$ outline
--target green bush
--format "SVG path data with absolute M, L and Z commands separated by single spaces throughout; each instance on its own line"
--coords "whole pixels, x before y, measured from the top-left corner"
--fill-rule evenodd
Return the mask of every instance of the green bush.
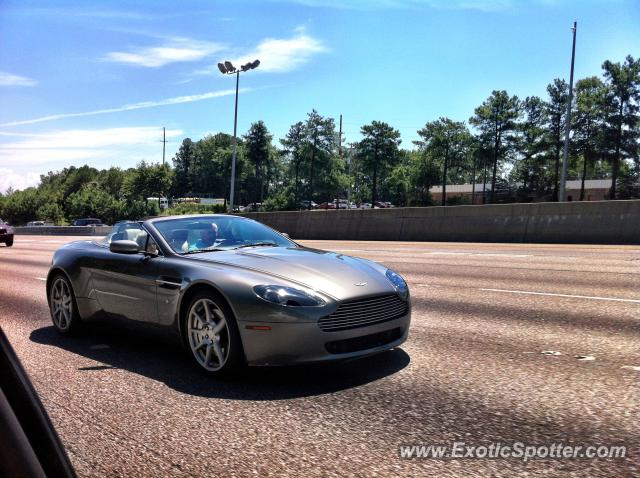
M 262 210 L 267 211 L 290 210 L 295 210 L 296 208 L 294 197 L 294 194 L 290 191 L 281 191 L 274 194 L 263 202 L 262 206 Z
M 186 203 L 183 203 L 162 211 L 161 215 L 165 216 L 174 215 L 203 214 L 215 214 L 226 213 L 226 207 L 223 205 L 206 205 Z
M 40 193 L 37 189 L 32 187 L 21 191 L 17 191 L 4 198 L 2 208 L 2 219 L 14 225 L 22 225 L 27 223 L 27 222 L 40 219 L 37 215 L 39 209 L 47 205 L 48 199 L 45 195 Z

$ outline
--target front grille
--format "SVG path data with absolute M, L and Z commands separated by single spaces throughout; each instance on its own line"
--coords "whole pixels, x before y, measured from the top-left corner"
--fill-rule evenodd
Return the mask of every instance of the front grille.
M 0 234 L 6 234 L 6 232 L 7 232 L 5 228 L 0 228 Z
M 328 332 L 346 330 L 369 326 L 397 319 L 407 314 L 408 310 L 408 303 L 404 301 L 396 294 L 392 294 L 364 299 L 359 299 L 343 302 L 331 315 L 321 318 L 318 323 L 321 330 Z
M 393 329 L 364 336 L 341 340 L 328 342 L 324 345 L 329 353 L 336 354 L 341 354 L 355 352 L 374 348 L 388 344 L 397 340 L 403 335 L 403 329 L 398 327 Z

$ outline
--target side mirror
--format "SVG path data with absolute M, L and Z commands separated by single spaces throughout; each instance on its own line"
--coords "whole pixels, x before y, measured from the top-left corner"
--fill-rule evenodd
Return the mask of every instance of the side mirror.
M 130 240 L 115 240 L 110 243 L 110 251 L 115 253 L 130 254 L 136 254 L 140 252 L 140 248 L 137 242 Z

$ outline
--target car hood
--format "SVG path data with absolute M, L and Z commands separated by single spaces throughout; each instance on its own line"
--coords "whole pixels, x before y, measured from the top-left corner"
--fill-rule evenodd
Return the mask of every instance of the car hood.
M 237 250 L 212 252 L 193 255 L 189 259 L 225 264 L 254 271 L 300 284 L 340 300 L 367 295 L 394 292 L 394 288 L 384 274 L 385 268 L 370 261 L 332 252 L 308 248 L 256 247 Z

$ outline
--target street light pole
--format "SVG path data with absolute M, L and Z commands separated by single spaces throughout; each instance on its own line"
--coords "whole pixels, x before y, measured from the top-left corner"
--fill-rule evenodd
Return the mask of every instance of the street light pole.
M 574 70 L 575 50 L 576 40 L 577 22 L 574 21 L 572 30 L 573 32 L 573 38 L 571 64 L 569 89 L 565 122 L 565 135 L 563 156 L 563 160 L 559 190 L 559 194 L 558 201 L 562 202 L 566 201 L 566 178 L 568 166 L 568 155 L 571 124 L 571 110 L 573 95 L 573 84 Z
M 230 196 L 229 213 L 233 213 L 235 187 L 236 167 L 237 145 L 237 122 L 238 104 L 239 82 L 239 76 L 240 70 L 236 70 L 236 84 L 235 101 L 234 124 L 234 128 L 232 148 L 231 182 L 230 185 Z
M 233 213 L 235 190 L 236 164 L 237 152 L 237 124 L 238 108 L 239 86 L 239 78 L 240 72 L 246 72 L 259 66 L 260 61 L 256 59 L 252 62 L 246 64 L 237 69 L 228 61 L 222 62 L 217 65 L 221 73 L 227 75 L 236 74 L 235 104 L 234 113 L 234 129 L 232 147 L 232 160 L 230 186 L 230 198 L 228 209 L 228 213 Z

